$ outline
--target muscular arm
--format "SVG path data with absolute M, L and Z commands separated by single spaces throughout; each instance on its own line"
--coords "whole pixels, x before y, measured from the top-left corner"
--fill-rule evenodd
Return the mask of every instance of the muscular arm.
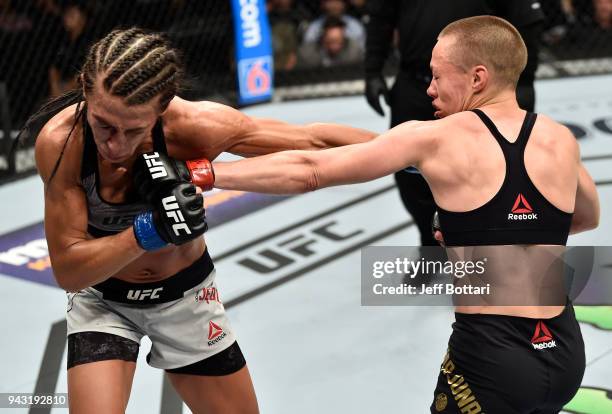
M 233 162 L 215 163 L 216 187 L 227 189 L 280 194 L 301 193 L 331 186 L 369 181 L 389 174 L 411 165 L 417 166 L 435 151 L 437 126 L 432 122 L 412 122 L 403 124 L 369 142 L 321 151 L 290 151 Z
M 592 179 L 587 171 L 581 163 L 579 171 L 575 207 L 570 230 L 570 234 L 574 234 L 596 228 L 599 224 L 600 210 L 599 200 L 596 187 Z
M 316 123 L 305 125 L 294 125 L 275 120 L 250 117 L 230 107 L 210 102 L 191 102 L 176 98 L 172 102 L 170 114 L 168 114 L 170 135 L 179 139 L 182 147 L 194 149 L 190 154 L 172 154 L 183 159 L 194 158 L 194 153 L 198 156 L 213 159 L 222 152 L 229 152 L 248 157 L 267 154 L 287 150 L 311 150 L 328 148 L 369 141 L 377 135 L 372 132 L 347 126 L 322 123 Z
M 306 125 L 292 125 L 277 120 L 250 118 L 250 122 L 246 121 L 246 127 L 237 136 L 228 151 L 240 155 L 247 157 L 266 154 L 286 150 L 313 150 L 330 148 L 366 142 L 374 138 L 376 134 L 369 131 L 342 125 L 322 123 L 314 123 Z
M 112 236 L 95 239 L 89 239 L 87 232 L 87 209 L 85 195 L 78 181 L 80 152 L 75 144 L 75 136 L 71 137 L 60 165 L 54 178 L 49 183 L 49 177 L 57 159 L 65 138 L 65 132 L 55 132 L 46 127 L 38 137 L 35 150 L 37 167 L 40 175 L 45 184 L 45 231 L 54 275 L 59 286 L 65 290 L 74 292 L 104 281 L 144 253 L 137 243 L 131 228 Z

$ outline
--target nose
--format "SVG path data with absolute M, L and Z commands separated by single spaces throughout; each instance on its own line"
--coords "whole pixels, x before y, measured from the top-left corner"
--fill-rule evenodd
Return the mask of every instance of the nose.
M 426 92 L 428 96 L 434 99 L 437 97 L 436 90 L 434 86 L 434 80 L 432 79 Z
M 126 143 L 126 139 L 124 133 L 123 135 L 120 131 L 116 131 L 110 135 L 107 142 L 108 147 L 113 151 L 117 151 L 118 152 L 125 147 Z

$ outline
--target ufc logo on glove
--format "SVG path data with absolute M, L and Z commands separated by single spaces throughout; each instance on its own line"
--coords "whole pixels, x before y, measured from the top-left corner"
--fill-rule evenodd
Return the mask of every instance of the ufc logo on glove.
M 162 163 L 159 159 L 159 154 L 156 152 L 149 154 L 144 154 L 142 155 L 145 160 L 146 164 L 151 175 L 152 179 L 156 179 L 168 176 L 168 174 Z
M 183 215 L 179 208 L 177 201 L 175 196 L 169 196 L 162 199 L 162 203 L 168 217 L 174 220 L 175 224 L 172 225 L 172 228 L 176 236 L 180 236 L 179 230 L 184 230 L 186 234 L 191 234 L 191 231 L 186 223 Z

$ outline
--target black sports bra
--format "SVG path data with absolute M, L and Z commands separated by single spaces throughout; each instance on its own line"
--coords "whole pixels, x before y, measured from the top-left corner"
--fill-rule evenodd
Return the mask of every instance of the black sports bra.
M 477 114 L 490 131 L 502 149 L 506 163 L 506 173 L 504 181 L 498 193 L 484 205 L 474 210 L 466 212 L 451 212 L 438 207 L 440 224 L 446 245 L 451 246 L 526 245 L 540 244 L 553 245 L 566 245 L 573 214 L 562 211 L 550 203 L 537 189 L 528 176 L 524 162 L 524 152 L 537 117 L 535 113 L 527 113 L 517 140 L 512 143 L 505 139 L 488 116 L 476 108 L 473 112 Z

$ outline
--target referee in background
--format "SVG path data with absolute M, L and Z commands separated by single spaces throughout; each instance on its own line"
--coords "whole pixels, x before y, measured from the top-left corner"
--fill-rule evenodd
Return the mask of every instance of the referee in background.
M 519 81 L 517 91 L 519 106 L 533 113 L 535 101 L 534 82 L 538 61 L 539 39 L 545 21 L 539 1 L 530 0 L 368 0 L 367 7 L 369 22 L 366 28 L 367 35 L 365 65 L 366 87 L 365 95 L 370 106 L 380 115 L 385 116 L 380 101 L 381 94 L 391 109 L 391 127 L 412 120 L 434 120 L 434 111 L 431 98 L 425 93 L 431 80 L 430 61 L 432 49 L 441 30 L 451 22 L 468 17 L 487 14 L 499 16 L 511 22 L 520 32 L 528 48 L 528 64 Z M 431 231 L 431 221 L 436 208 L 432 194 L 426 182 L 417 170 L 412 167 L 395 173 L 395 178 L 403 204 L 415 221 L 419 229 L 423 246 L 439 246 Z M 383 76 L 383 67 L 392 48 L 396 29 L 400 64 L 393 87 L 389 90 Z

